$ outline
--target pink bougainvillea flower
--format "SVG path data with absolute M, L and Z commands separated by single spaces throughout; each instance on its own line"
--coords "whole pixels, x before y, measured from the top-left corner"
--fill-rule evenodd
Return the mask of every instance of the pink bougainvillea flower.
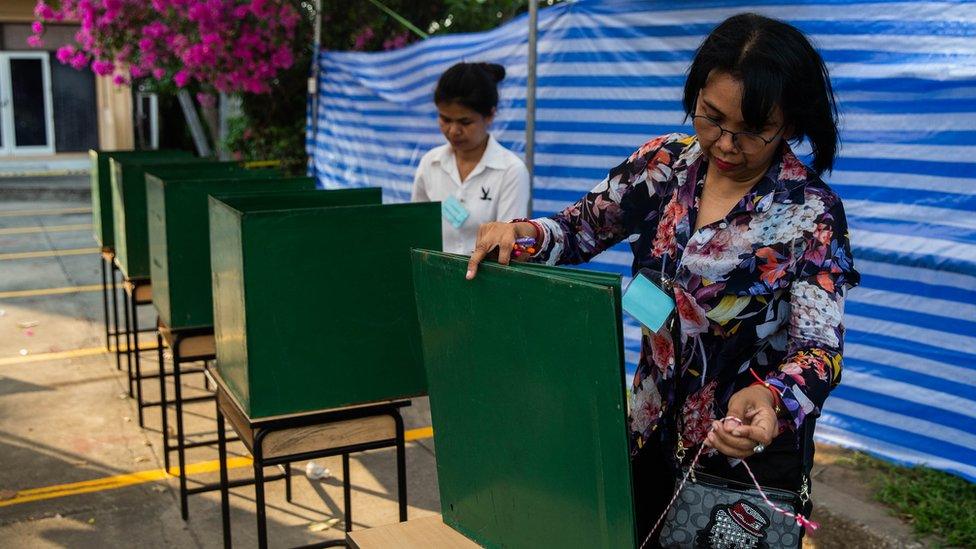
M 173 80 L 175 84 L 179 87 L 185 87 L 189 81 L 190 75 L 188 71 L 184 70 L 180 70 L 173 76 Z
M 114 70 L 114 65 L 111 61 L 97 60 L 92 63 L 92 68 L 95 73 L 101 76 L 112 74 Z
M 46 20 L 53 20 L 55 17 L 55 13 L 53 9 L 49 6 L 42 0 L 37 3 L 35 7 L 34 13 L 35 17 Z
M 270 84 L 281 72 L 295 64 L 294 39 L 302 14 L 286 0 L 113 0 L 61 0 L 52 7 L 44 0 L 39 0 L 35 6 L 34 32 L 28 43 L 40 48 L 46 23 L 68 20 L 79 22 L 79 29 L 74 35 L 74 43 L 59 49 L 56 56 L 59 61 L 80 69 L 88 66 L 99 75 L 112 76 L 115 82 L 128 83 L 131 78 L 150 77 L 159 80 L 169 80 L 181 88 L 196 83 L 205 91 L 264 93 L 270 92 Z M 362 30 L 361 41 L 373 40 L 375 31 L 368 27 Z M 401 43 L 398 35 L 390 45 Z
M 69 64 L 71 60 L 75 53 L 75 47 L 68 45 L 59 47 L 56 53 L 56 59 L 63 64 Z
M 73 68 L 77 69 L 81 69 L 88 65 L 88 58 L 84 53 L 79 51 L 74 54 L 70 60 L 69 63 Z

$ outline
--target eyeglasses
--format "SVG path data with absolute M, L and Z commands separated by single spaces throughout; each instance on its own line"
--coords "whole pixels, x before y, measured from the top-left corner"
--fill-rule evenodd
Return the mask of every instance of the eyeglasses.
M 743 153 L 748 154 L 758 153 L 776 138 L 785 126 L 783 124 L 769 140 L 754 132 L 733 132 L 724 128 L 716 121 L 708 116 L 700 115 L 692 115 L 693 127 L 699 136 L 710 141 L 718 141 L 724 133 L 729 133 L 736 148 Z

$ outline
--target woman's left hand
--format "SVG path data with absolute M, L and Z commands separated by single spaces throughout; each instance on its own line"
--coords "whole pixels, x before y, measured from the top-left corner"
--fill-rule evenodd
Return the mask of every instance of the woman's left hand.
M 757 445 L 769 446 L 777 432 L 777 420 L 773 397 L 769 390 L 759 384 L 742 389 L 734 394 L 729 401 L 728 417 L 740 418 L 741 423 L 728 419 L 713 422 L 713 428 L 706 438 L 706 444 L 716 449 L 726 456 L 743 459 L 753 455 Z

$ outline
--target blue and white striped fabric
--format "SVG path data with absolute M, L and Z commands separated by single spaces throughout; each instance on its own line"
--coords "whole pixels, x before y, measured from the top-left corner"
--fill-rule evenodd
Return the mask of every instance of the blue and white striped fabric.
M 674 131 L 690 132 L 680 107 L 681 86 L 694 49 L 713 26 L 734 12 L 755 11 L 792 22 L 811 37 L 829 63 L 842 112 L 842 152 L 829 181 L 846 202 L 856 260 L 864 282 L 847 299 L 846 361 L 842 384 L 831 395 L 818 427 L 819 439 L 861 449 L 899 462 L 927 464 L 976 481 L 976 4 L 963 2 L 754 1 L 746 5 L 727 0 L 670 2 L 582 1 L 540 10 L 534 214 L 548 214 L 577 199 L 647 138 Z M 308 136 L 316 174 L 323 187 L 383 186 L 387 202 L 408 201 L 414 170 L 424 152 L 441 143 L 431 96 L 440 72 L 459 60 L 498 62 L 508 69 L 493 135 L 510 150 L 524 151 L 527 21 L 524 16 L 490 32 L 433 38 L 398 51 L 379 53 L 321 52 L 320 104 Z M 627 247 L 618 247 L 595 258 L 592 268 L 628 274 L 631 257 Z M 631 373 L 639 350 L 639 329 L 627 319 L 626 342 Z

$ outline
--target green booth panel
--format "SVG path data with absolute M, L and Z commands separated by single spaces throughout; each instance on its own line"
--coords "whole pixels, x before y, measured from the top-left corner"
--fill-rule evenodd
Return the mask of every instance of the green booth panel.
M 620 276 L 534 265 L 483 263 L 475 280 L 465 280 L 468 257 L 414 249 L 413 266 L 437 458 L 437 474 L 444 522 L 484 547 L 587 548 L 634 548 L 636 537 L 630 465 L 620 303 Z
M 259 202 L 272 201 L 271 195 L 296 191 L 307 193 L 310 201 L 330 205 L 377 204 L 381 202 L 380 189 L 365 189 L 350 191 L 315 191 L 314 179 L 307 177 L 284 177 L 271 173 L 262 178 L 244 179 L 171 179 L 148 172 L 146 176 L 151 279 L 153 284 L 153 301 L 163 323 L 173 330 L 214 326 L 211 283 L 208 196 L 218 194 L 222 196 L 251 194 Z
M 205 159 L 123 159 L 111 158 L 113 215 L 116 261 L 124 276 L 133 279 L 150 278 L 150 271 L 145 174 L 149 173 L 169 179 L 227 178 L 231 177 L 243 179 L 266 177 L 279 172 L 272 170 L 247 170 L 236 162 L 216 162 Z
M 102 151 L 89 149 L 93 236 L 101 248 L 114 249 L 111 182 L 110 157 L 125 158 L 153 158 L 178 157 L 184 160 L 194 158 L 191 153 L 179 150 L 125 151 Z
M 232 394 L 252 419 L 411 397 L 426 393 L 409 251 L 412 247 L 441 248 L 440 211 L 439 203 L 317 207 L 298 193 L 274 193 L 270 198 L 258 200 L 253 197 L 210 197 L 210 232 L 217 367 Z

